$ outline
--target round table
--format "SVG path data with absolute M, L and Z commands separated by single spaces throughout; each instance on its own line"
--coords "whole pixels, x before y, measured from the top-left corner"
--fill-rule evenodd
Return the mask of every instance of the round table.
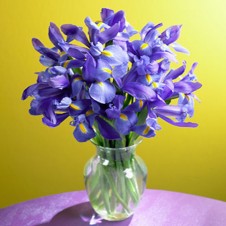
M 0 226 L 78 226 L 93 225 L 108 226 L 112 225 L 119 226 L 226 226 L 226 202 L 216 200 L 182 193 L 159 190 L 151 190 L 147 189 L 144 194 L 140 203 L 133 216 L 123 221 L 115 222 L 110 222 L 99 219 L 88 202 L 88 198 L 85 191 L 71 192 L 43 197 L 17 204 L 1 209 L 0 210 Z

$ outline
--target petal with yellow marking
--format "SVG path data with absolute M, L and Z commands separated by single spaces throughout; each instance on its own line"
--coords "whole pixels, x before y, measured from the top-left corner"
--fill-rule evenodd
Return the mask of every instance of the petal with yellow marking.
M 122 113 L 120 115 L 120 119 L 125 120 L 123 121 L 128 121 L 128 119 L 127 115 L 126 115 Z
M 104 56 L 111 57 L 114 55 L 109 51 L 104 50 L 103 52 L 102 50 L 102 53 Z
M 147 48 L 149 46 L 148 43 L 143 43 L 140 47 L 141 50 L 143 50 Z
M 87 134 L 87 129 L 84 124 L 85 123 L 80 123 L 79 126 L 79 128 L 83 134 Z
M 70 107 L 75 110 L 81 110 L 81 109 L 78 105 L 72 104 L 70 104 Z

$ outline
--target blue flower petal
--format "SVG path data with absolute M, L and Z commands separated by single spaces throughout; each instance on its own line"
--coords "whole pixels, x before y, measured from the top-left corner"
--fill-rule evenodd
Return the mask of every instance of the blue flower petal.
M 102 52 L 100 56 L 100 59 L 107 61 L 110 65 L 119 65 L 123 64 L 128 63 L 129 59 L 127 53 L 124 51 L 123 51 L 121 47 L 114 45 L 109 45 L 111 46 L 107 46 Z
M 94 131 L 91 126 L 90 126 L 88 122 L 84 121 L 85 122 L 80 122 L 76 127 L 73 133 L 73 134 L 77 141 L 81 142 L 85 142 L 91 139 L 96 135 Z
M 197 123 L 185 122 L 176 122 L 169 118 L 161 114 L 158 114 L 158 117 L 162 118 L 163 120 L 175 126 L 184 127 L 190 127 L 194 128 L 198 126 L 198 125 Z
M 173 80 L 180 76 L 182 74 L 183 74 L 186 68 L 186 64 L 184 61 L 184 64 L 180 67 L 174 70 L 171 70 L 166 76 L 164 80 L 165 82 L 167 79 L 171 79 Z
M 179 44 L 175 42 L 170 45 L 175 51 L 180 52 L 187 54 L 190 54 L 189 50 L 188 50 Z
M 62 123 L 65 119 L 69 116 L 68 113 L 64 113 L 62 114 L 57 114 L 55 115 L 56 119 L 56 121 L 54 122 L 47 118 L 48 117 L 43 117 L 42 122 L 46 125 L 50 127 L 55 127 Z
M 141 136 L 151 138 L 149 137 L 154 137 L 156 135 L 154 130 L 150 127 L 148 125 L 144 124 L 145 125 L 138 125 L 133 128 L 133 131 L 140 135 Z
M 83 82 L 81 77 L 79 76 L 77 76 L 72 80 L 71 85 L 72 93 L 72 97 L 76 97 L 81 91 L 83 86 Z
M 181 26 L 182 25 L 174 25 L 176 26 L 172 26 L 165 30 L 160 36 L 160 37 L 165 44 L 168 45 L 172 43 L 178 39 L 180 34 Z
M 177 117 L 183 115 L 187 116 L 187 109 L 180 106 L 174 105 L 164 105 L 166 106 L 156 107 L 154 108 L 154 112 L 157 114 L 165 115 L 166 116 L 170 116 Z
M 110 102 L 114 99 L 116 90 L 115 89 L 115 88 L 110 82 L 106 81 L 104 82 L 100 82 L 94 83 L 90 86 L 89 91 L 90 96 L 96 101 L 100 103 L 105 104 Z
M 114 24 L 113 26 L 105 30 L 99 34 L 98 41 L 102 43 L 102 44 L 106 43 L 111 40 L 115 38 L 119 31 L 120 26 L 118 25 L 120 24 Z
M 118 131 L 122 134 L 125 135 L 129 134 L 129 131 L 130 133 L 132 127 L 136 124 L 137 120 L 137 117 L 135 113 L 131 111 L 123 111 L 119 114 L 121 115 L 115 120 L 115 126 Z
M 49 85 L 54 88 L 62 89 L 68 87 L 70 83 L 68 79 L 63 75 L 56 75 L 58 76 L 51 77 L 49 80 Z
M 151 90 L 153 89 L 149 87 L 135 82 L 128 82 L 130 83 L 126 83 L 123 87 L 124 92 L 125 91 L 136 98 L 139 99 L 153 101 L 156 99 L 156 95 L 155 91 Z
M 43 55 L 41 55 L 39 60 L 42 65 L 48 67 L 55 65 L 56 61 L 50 58 Z
M 49 28 L 49 37 L 51 41 L 58 49 L 62 50 L 62 49 L 59 45 L 59 43 L 63 43 L 65 42 L 63 37 L 59 29 L 55 24 L 51 22 Z
M 181 81 L 174 83 L 174 91 L 178 93 L 182 93 L 189 94 L 195 91 L 200 88 L 201 88 L 202 84 L 198 82 L 186 82 Z
M 61 29 L 64 34 L 67 35 L 67 42 L 70 42 L 75 39 L 75 40 L 79 41 L 85 45 L 89 47 L 90 45 L 90 44 L 84 32 L 83 32 L 81 27 L 78 27 L 74 25 L 70 24 L 65 24 L 61 26 Z
M 33 48 L 34 46 L 35 50 L 44 55 L 44 56 L 56 61 L 58 61 L 58 60 L 60 56 L 57 52 L 51 49 L 46 48 L 38 39 L 34 38 L 32 40 Z
M 90 107 L 91 101 L 87 99 L 82 99 L 84 100 L 80 100 L 72 101 L 72 103 L 70 105 L 69 112 L 71 116 L 74 116 L 79 115 L 83 113 Z
M 120 135 L 119 134 L 115 129 L 114 127 L 113 127 L 107 122 L 101 118 L 99 117 L 96 118 L 96 119 L 98 126 L 99 129 L 101 134 L 105 139 L 114 140 L 120 139 Z

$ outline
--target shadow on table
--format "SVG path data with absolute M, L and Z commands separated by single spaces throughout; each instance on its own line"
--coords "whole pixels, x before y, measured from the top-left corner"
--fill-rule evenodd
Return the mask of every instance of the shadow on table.
M 48 222 L 47 222 L 40 224 L 34 225 L 37 226 L 85 226 L 89 225 L 104 226 L 110 226 L 114 225 L 121 226 L 129 226 L 132 219 L 132 217 L 129 218 L 125 220 L 117 222 L 111 222 L 103 220 L 99 224 L 98 219 L 96 224 L 93 222 L 91 223 L 92 216 L 96 215 L 96 214 L 88 201 L 68 208 L 63 210 L 57 214 Z

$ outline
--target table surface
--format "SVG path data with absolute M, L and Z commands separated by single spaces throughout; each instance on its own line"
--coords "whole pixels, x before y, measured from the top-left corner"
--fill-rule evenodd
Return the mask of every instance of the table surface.
M 216 200 L 182 193 L 159 190 L 151 190 L 147 189 L 144 194 L 140 203 L 133 216 L 123 221 L 117 222 L 110 222 L 99 219 L 88 202 L 88 198 L 85 191 L 71 192 L 43 197 L 10 206 L 0 210 L 0 226 L 79 226 L 92 225 L 109 226 L 113 225 L 118 226 L 226 226 L 226 202 Z

